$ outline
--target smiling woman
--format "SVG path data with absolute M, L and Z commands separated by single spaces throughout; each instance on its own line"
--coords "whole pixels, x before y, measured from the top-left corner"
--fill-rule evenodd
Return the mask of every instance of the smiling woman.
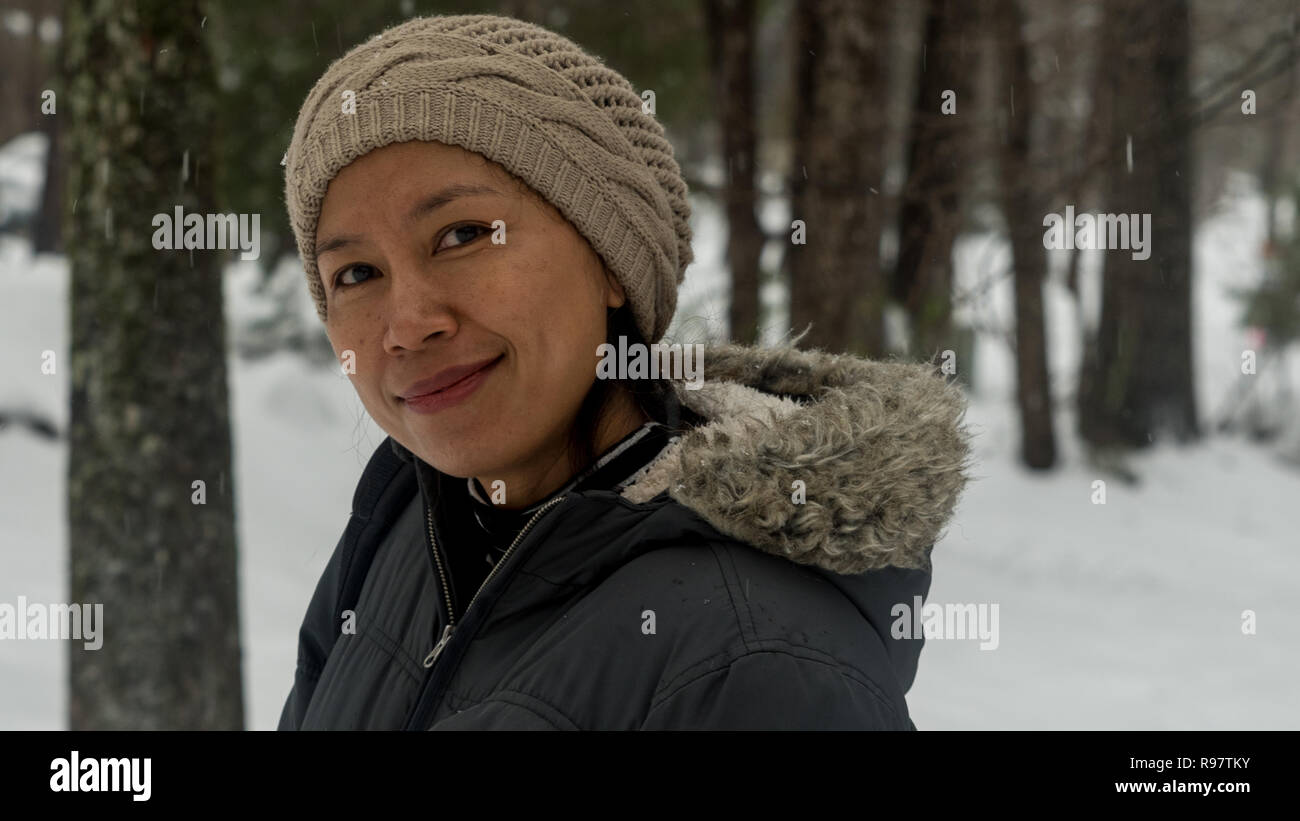
M 280 728 L 462 729 L 913 728 L 904 696 L 915 673 L 922 638 L 897 638 L 889 631 L 893 604 L 917 602 L 929 587 L 929 552 L 966 482 L 962 394 L 926 367 L 793 350 L 720 346 L 690 367 L 601 367 L 601 351 L 684 350 L 661 345 L 691 253 L 687 190 L 665 134 L 626 79 L 568 41 L 534 25 L 492 15 L 413 19 L 352 50 L 328 69 L 302 106 L 286 161 L 286 199 L 310 289 L 336 355 L 355 364 L 352 382 L 367 411 L 389 435 L 362 473 L 350 520 L 303 619 L 295 682 L 281 716 Z

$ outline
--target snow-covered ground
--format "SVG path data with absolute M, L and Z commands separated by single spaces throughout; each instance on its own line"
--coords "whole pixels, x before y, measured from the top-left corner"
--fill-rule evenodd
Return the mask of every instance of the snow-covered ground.
M 920 728 L 1300 728 L 1295 679 L 1300 669 L 1300 542 L 1288 508 L 1300 498 L 1300 472 L 1276 458 L 1275 449 L 1214 435 L 1193 448 L 1159 444 L 1131 462 L 1142 484 L 1127 486 L 1089 468 L 1074 438 L 1067 397 L 1079 355 L 1070 300 L 1055 279 L 1047 288 L 1052 362 L 1062 407 L 1057 421 L 1063 466 L 1047 476 L 1032 475 L 1017 466 L 1011 354 L 992 332 L 979 335 L 969 421 L 978 434 L 976 474 L 934 556 L 933 602 L 998 604 L 998 648 L 982 652 L 978 641 L 930 640 L 908 701 Z M 346 379 L 288 352 L 250 361 L 232 353 L 249 320 L 269 310 L 252 265 L 233 264 L 226 275 L 240 570 L 246 704 L 249 727 L 273 728 L 291 683 L 298 625 L 322 567 L 345 525 L 355 481 L 383 434 L 368 418 Z M 62 431 L 67 423 L 67 266 L 63 257 L 33 256 L 25 242 L 0 236 L 0 409 L 26 409 L 49 416 Z M 66 601 L 65 445 L 13 427 L 0 430 L 0 601 Z M 1244 185 L 1197 233 L 1195 312 L 1197 371 L 1203 416 L 1218 406 L 1239 375 L 1240 352 L 1249 346 L 1222 288 L 1256 280 L 1263 206 Z M 66 727 L 66 647 L 54 641 L 0 642 L 0 730 Z M 682 292 L 678 338 L 702 338 L 707 320 L 726 316 L 720 221 L 715 209 L 695 201 L 696 262 Z M 1006 264 L 997 238 L 976 235 L 959 245 L 959 291 Z M 975 305 L 980 322 L 1005 324 L 1010 314 L 1010 284 L 1004 276 Z M 41 374 L 42 351 L 57 353 L 56 374 Z M 1242 635 L 1242 612 L 1256 613 L 1258 634 Z M 1094 480 L 1106 479 L 1106 504 L 1093 504 Z M 289 262 L 276 273 L 279 284 L 301 276 Z M 780 290 L 767 290 L 764 301 L 778 303 Z M 298 307 L 311 312 L 304 286 Z

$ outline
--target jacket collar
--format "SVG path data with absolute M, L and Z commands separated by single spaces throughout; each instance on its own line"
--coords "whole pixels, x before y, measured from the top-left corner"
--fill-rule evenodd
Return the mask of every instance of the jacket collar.
M 967 481 L 970 436 L 962 421 L 966 407 L 962 391 L 927 365 L 880 361 L 790 348 L 757 348 L 731 345 L 709 349 L 703 368 L 704 384 L 691 390 L 683 380 L 673 382 L 682 403 L 709 421 L 673 442 L 623 494 L 631 502 L 645 501 L 664 491 L 722 532 L 763 551 L 846 576 L 886 566 L 930 570 L 930 551 L 948 520 Z

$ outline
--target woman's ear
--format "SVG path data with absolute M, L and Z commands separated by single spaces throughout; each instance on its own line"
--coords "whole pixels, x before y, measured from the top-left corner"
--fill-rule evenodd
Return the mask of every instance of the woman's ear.
M 608 308 L 618 308 L 624 305 L 626 301 L 626 296 L 624 288 L 607 268 L 603 268 L 607 283 L 609 287 L 607 291 L 606 302 Z

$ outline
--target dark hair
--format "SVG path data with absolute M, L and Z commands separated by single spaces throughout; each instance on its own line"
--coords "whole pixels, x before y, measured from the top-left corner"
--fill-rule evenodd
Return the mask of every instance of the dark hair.
M 650 419 L 666 426 L 674 433 L 679 432 L 700 418 L 678 404 L 676 393 L 669 380 L 663 377 L 635 379 L 596 379 L 584 399 L 575 418 L 569 437 L 572 474 L 577 475 L 598 459 L 599 426 L 604 420 L 604 414 L 618 391 L 627 391 L 634 401 Z M 610 312 L 607 324 L 606 342 L 618 348 L 619 337 L 626 337 L 626 345 L 647 344 L 631 313 L 629 303 Z

